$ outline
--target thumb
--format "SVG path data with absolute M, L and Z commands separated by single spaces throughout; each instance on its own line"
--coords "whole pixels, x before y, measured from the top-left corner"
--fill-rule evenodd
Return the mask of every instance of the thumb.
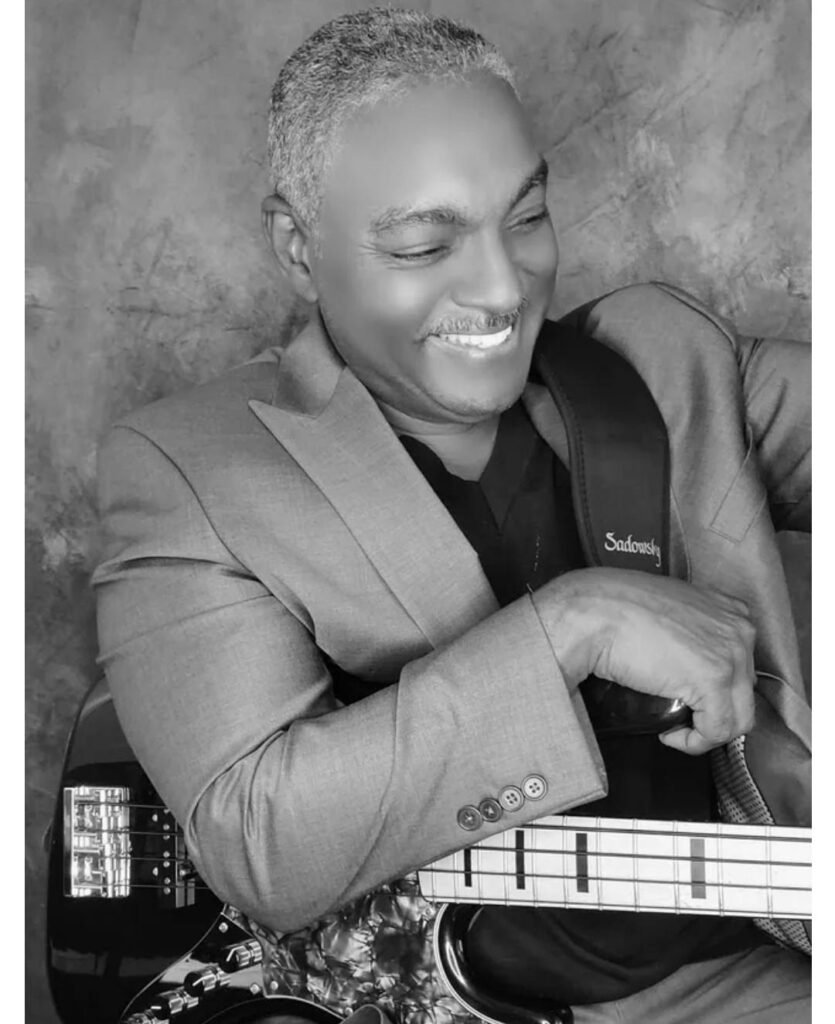
M 659 734 L 659 740 L 666 746 L 692 756 L 699 756 L 709 751 L 720 744 L 710 741 L 695 729 L 688 726 L 680 726 Z

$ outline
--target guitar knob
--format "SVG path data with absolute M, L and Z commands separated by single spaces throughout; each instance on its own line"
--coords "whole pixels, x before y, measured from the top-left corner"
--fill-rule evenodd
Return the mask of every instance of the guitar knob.
M 168 1021 L 181 1012 L 186 1008 L 186 1003 L 185 998 L 181 991 L 177 990 L 156 996 L 149 1007 L 150 1012 L 154 1015 L 151 1019 L 155 1021 Z
M 223 970 L 217 965 L 211 965 L 200 971 L 195 971 L 188 974 L 183 983 L 183 987 L 188 995 L 197 998 L 219 986 L 222 981 Z
M 263 957 L 262 949 L 258 940 L 252 939 L 227 948 L 221 961 L 222 968 L 227 972 L 232 973 L 261 962 Z

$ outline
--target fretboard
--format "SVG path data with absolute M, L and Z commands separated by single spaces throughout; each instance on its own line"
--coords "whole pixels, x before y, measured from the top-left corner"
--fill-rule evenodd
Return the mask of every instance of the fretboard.
M 551 816 L 518 828 L 513 828 L 437 861 L 418 872 L 421 891 L 426 898 L 455 903 L 488 903 L 758 917 L 810 919 L 811 915 L 811 829 L 779 826 Z

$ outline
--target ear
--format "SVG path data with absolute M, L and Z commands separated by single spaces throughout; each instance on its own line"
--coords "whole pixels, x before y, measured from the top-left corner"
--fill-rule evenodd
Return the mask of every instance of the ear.
M 317 302 L 318 294 L 312 275 L 310 255 L 312 247 L 309 231 L 290 205 L 278 195 L 270 195 L 262 201 L 262 224 L 266 237 L 274 252 L 282 272 L 289 281 L 297 295 L 312 303 Z

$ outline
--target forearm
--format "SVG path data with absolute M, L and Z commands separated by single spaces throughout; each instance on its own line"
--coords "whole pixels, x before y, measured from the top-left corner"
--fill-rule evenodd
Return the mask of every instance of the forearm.
M 108 673 L 129 735 L 140 734 L 144 760 L 169 795 L 185 827 L 189 850 L 205 879 L 221 896 L 275 929 L 291 930 L 404 872 L 509 826 L 509 817 L 469 833 L 457 824 L 458 811 L 538 773 L 547 780 L 548 794 L 511 815 L 514 825 L 599 797 L 605 790 L 603 770 L 578 697 L 570 698 L 547 638 L 527 597 L 488 619 L 450 646 L 405 666 L 398 683 L 352 706 L 340 708 L 323 692 L 312 715 L 299 716 L 275 694 L 270 707 L 247 706 L 256 687 L 240 675 L 224 707 L 202 695 L 194 671 L 172 676 L 172 660 L 155 640 L 108 654 Z M 164 711 L 147 687 L 137 694 L 139 665 L 145 680 L 168 673 L 170 697 Z M 275 684 L 289 694 L 302 688 L 276 672 Z M 213 650 L 214 679 L 226 657 Z M 149 729 L 149 710 L 159 705 L 159 720 Z

